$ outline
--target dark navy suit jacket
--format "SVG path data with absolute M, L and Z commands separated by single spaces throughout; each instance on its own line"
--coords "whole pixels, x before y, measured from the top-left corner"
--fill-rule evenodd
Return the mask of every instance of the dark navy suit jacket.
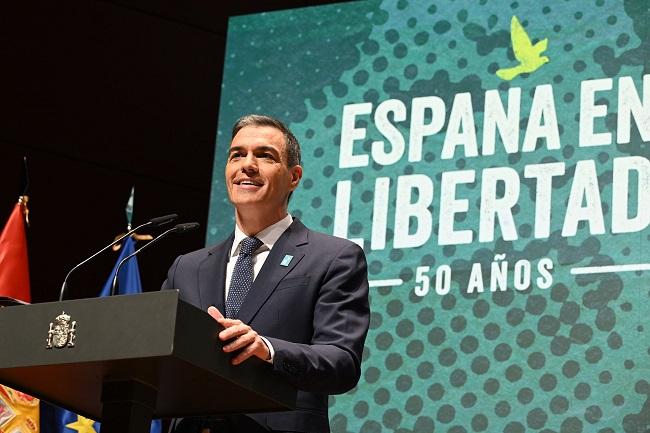
M 309 230 L 295 218 L 293 223 L 280 237 L 270 252 L 239 312 L 239 318 L 269 340 L 275 350 L 273 369 L 298 389 L 297 410 L 293 411 L 248 415 L 259 423 L 274 430 L 308 432 L 329 432 L 327 408 L 329 394 L 343 393 L 353 388 L 359 380 L 362 352 L 369 322 L 367 267 L 364 253 L 359 246 L 349 241 Z M 167 279 L 163 284 L 163 289 L 179 289 L 182 299 L 204 310 L 213 305 L 224 313 L 224 300 L 226 268 L 234 236 L 214 246 L 179 256 L 169 270 Z M 288 255 L 293 257 L 287 267 L 282 264 Z

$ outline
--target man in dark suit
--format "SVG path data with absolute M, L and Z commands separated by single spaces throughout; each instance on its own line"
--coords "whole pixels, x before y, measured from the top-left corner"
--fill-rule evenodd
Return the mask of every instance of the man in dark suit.
M 266 116 L 248 115 L 238 120 L 234 127 L 225 170 L 225 181 L 230 201 L 234 204 L 236 225 L 234 232 L 220 244 L 178 257 L 171 267 L 162 288 L 178 288 L 183 299 L 205 310 L 225 328 L 218 336 L 224 342 L 223 351 L 233 354 L 232 363 L 237 365 L 254 356 L 271 363 L 274 371 L 298 388 L 297 411 L 231 416 L 217 422 L 197 424 L 185 419 L 175 429 L 181 432 L 211 428 L 214 432 L 261 432 L 265 431 L 328 432 L 329 428 L 327 408 L 329 394 L 343 393 L 353 388 L 359 380 L 362 352 L 369 322 L 367 267 L 363 250 L 350 241 L 311 231 L 287 212 L 288 199 L 299 183 L 302 176 L 299 145 L 292 133 L 278 120 Z

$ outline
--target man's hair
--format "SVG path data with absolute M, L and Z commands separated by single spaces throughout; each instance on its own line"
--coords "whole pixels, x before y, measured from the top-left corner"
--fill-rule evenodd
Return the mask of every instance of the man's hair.
M 288 168 L 301 164 L 301 153 L 300 146 L 296 138 L 283 122 L 270 116 L 253 114 L 249 114 L 241 117 L 236 121 L 233 127 L 231 139 L 234 139 L 235 136 L 242 128 L 250 126 L 268 126 L 273 127 L 281 131 L 285 138 L 285 143 Z

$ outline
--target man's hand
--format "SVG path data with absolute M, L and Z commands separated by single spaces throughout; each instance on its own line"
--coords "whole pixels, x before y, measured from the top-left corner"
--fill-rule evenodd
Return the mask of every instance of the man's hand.
M 242 351 L 235 357 L 231 361 L 233 365 L 238 365 L 250 357 L 255 356 L 265 361 L 270 359 L 270 354 L 269 349 L 257 333 L 249 326 L 237 319 L 226 319 L 215 306 L 210 306 L 207 311 L 216 321 L 222 325 L 225 329 L 219 333 L 219 339 L 224 342 L 228 341 L 230 342 L 223 347 L 223 351 L 228 353 L 240 350 Z

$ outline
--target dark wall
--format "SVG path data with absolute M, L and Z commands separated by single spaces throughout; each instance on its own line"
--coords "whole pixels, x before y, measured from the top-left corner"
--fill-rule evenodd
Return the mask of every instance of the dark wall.
M 201 230 L 168 239 L 140 256 L 140 267 L 145 290 L 158 289 L 175 255 L 204 246 L 218 105 L 227 22 L 229 15 L 324 3 L 329 1 L 272 1 L 223 6 L 213 1 L 162 2 L 158 1 L 119 2 L 82 0 L 61 2 L 13 2 L 3 14 L 0 35 L 0 222 L 4 223 L 19 194 L 19 175 L 23 156 L 27 156 L 30 178 L 30 215 L 29 242 L 32 297 L 35 302 L 55 300 L 66 271 L 126 229 L 124 209 L 132 186 L 136 187 L 134 225 L 171 211 L 180 214 L 182 221 L 199 221 Z M 117 256 L 111 252 L 82 268 L 69 280 L 70 297 L 97 296 Z

